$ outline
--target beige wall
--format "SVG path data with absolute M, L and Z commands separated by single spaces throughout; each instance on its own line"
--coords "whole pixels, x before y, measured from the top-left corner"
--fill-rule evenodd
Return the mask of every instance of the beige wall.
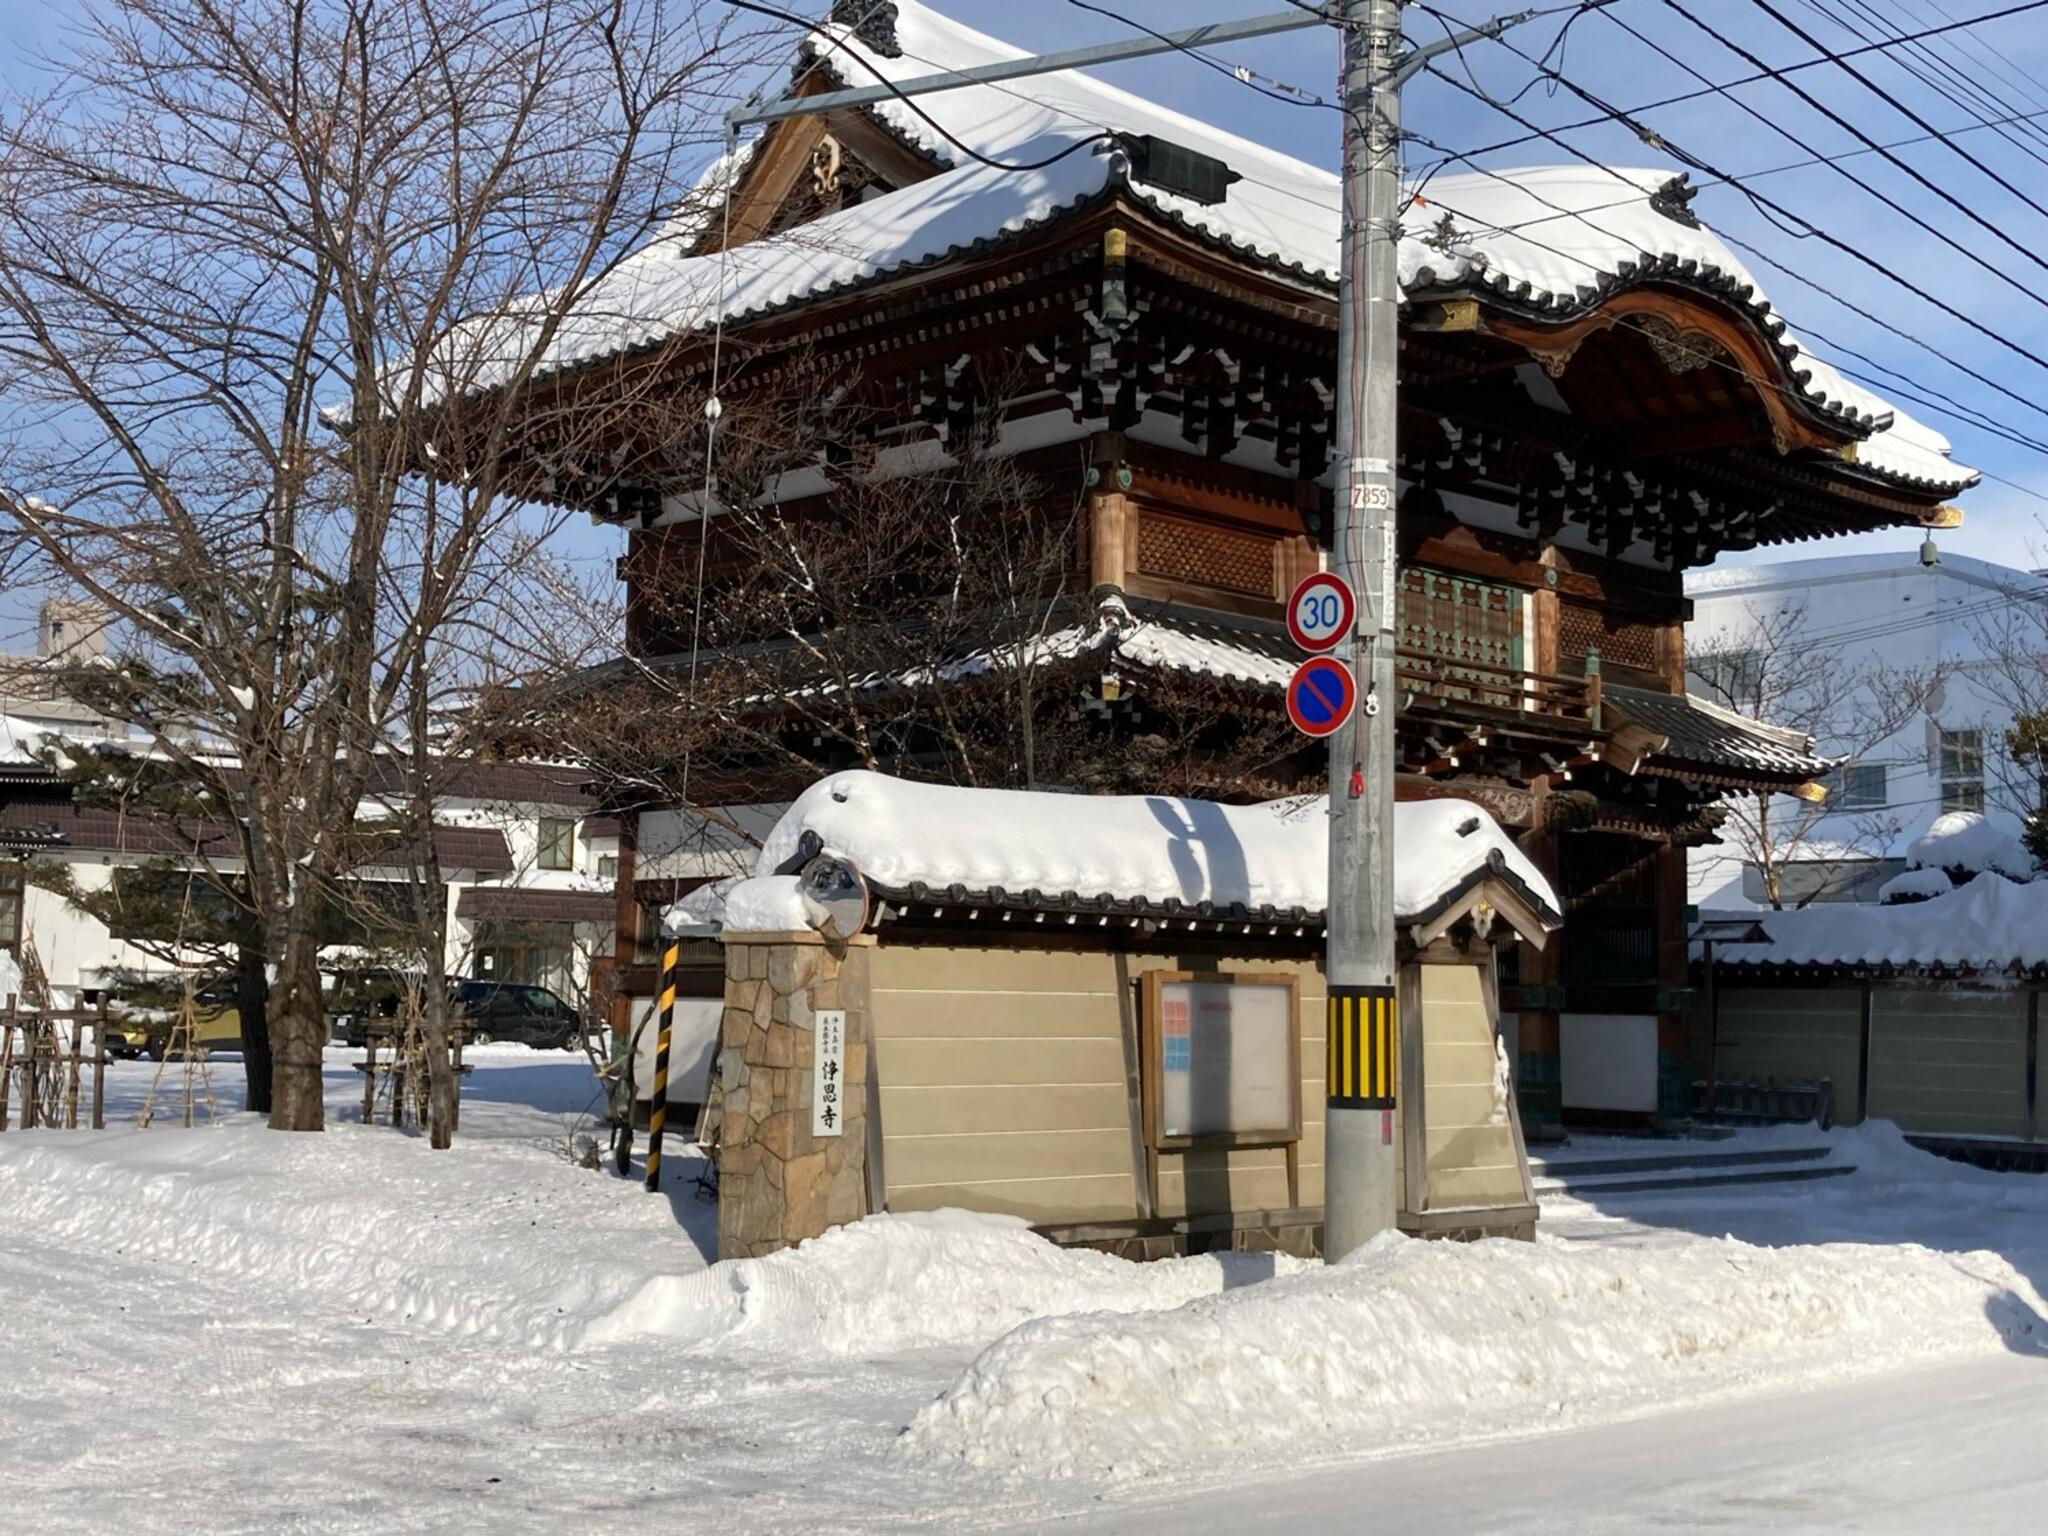
M 1720 997 L 1719 1068 L 1720 1078 L 1832 1079 L 1837 1120 L 1850 1124 L 1867 1115 L 1894 1121 L 1903 1129 L 1923 1133 L 2015 1137 L 2026 1134 L 2027 991 L 1880 983 L 1872 991 L 1868 1107 L 1858 1103 L 1857 1090 L 1862 1043 L 1861 990 L 1853 985 L 1825 988 L 1724 988 Z
M 1864 1116 L 1857 1092 L 1861 1045 L 1861 993 L 1856 988 L 1723 988 L 1720 994 L 1716 1075 L 1722 1079 L 1831 1080 L 1836 1121 L 1853 1124 Z
M 1139 1212 L 1116 955 L 1106 953 L 883 946 L 872 957 L 871 994 L 888 1203 L 895 1211 L 953 1206 L 1013 1213 L 1041 1223 L 1134 1218 Z M 1283 1150 L 1162 1154 L 1155 1215 L 1178 1216 L 1195 1211 L 1277 1209 L 1289 1206 Z M 1135 986 L 1146 970 L 1291 971 L 1300 977 L 1303 1137 L 1300 1149 L 1300 1202 L 1315 1206 L 1322 1200 L 1323 988 L 1317 967 L 1259 957 L 1182 965 L 1171 955 L 1124 956 L 1133 1020 L 1139 1007 Z
M 1874 992 L 1870 1062 L 1870 1114 L 1896 1121 L 1902 1129 L 1921 1132 L 2014 1137 L 2024 1135 L 2027 998 L 2025 991 L 1991 992 L 1925 987 L 1908 989 L 1879 988 Z
M 1472 1206 L 1520 1205 L 1531 1201 L 1506 1097 L 1496 1097 L 1496 1056 L 1493 1018 L 1486 1005 L 1480 968 L 1469 965 L 1427 965 L 1419 967 L 1418 986 L 1424 1019 L 1425 1136 L 1428 1168 L 1427 1209 L 1433 1211 Z

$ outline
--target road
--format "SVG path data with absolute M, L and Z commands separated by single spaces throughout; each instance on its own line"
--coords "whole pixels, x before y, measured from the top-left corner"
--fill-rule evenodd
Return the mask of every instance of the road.
M 1620 1425 L 1373 1463 L 1090 1515 L 1071 1528 L 1153 1536 L 1197 1530 L 1374 1531 L 1406 1536 L 1681 1531 L 2034 1533 L 2048 1524 L 2048 1359 L 2015 1355 L 1811 1392 L 1675 1412 Z

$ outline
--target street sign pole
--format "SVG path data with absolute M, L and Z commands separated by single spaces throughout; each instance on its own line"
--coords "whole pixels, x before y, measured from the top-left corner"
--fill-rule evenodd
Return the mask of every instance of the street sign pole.
M 1354 668 L 1363 698 L 1348 724 L 1331 737 L 1327 971 L 1330 1075 L 1325 1120 L 1325 1256 L 1334 1262 L 1397 1224 L 1393 1074 L 1360 1075 L 1350 1065 L 1391 1056 L 1398 1036 L 1393 888 L 1396 419 L 1398 288 L 1401 0 L 1346 0 L 1342 7 L 1344 146 L 1338 391 L 1335 567 L 1358 593 Z

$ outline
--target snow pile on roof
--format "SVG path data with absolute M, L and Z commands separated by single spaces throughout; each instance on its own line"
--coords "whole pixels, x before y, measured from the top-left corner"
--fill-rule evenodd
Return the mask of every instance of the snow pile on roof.
M 1268 911 L 1321 913 L 1327 897 L 1327 801 L 1319 797 L 1242 807 L 1166 796 L 1085 796 L 919 784 L 865 771 L 848 771 L 820 780 L 794 802 L 764 841 L 755 877 L 725 892 L 725 926 L 738 932 L 738 903 L 761 901 L 776 916 L 788 916 L 787 898 L 762 887 L 797 854 L 804 833 L 814 833 L 827 852 L 852 860 L 871 883 L 883 889 L 1023 893 Z M 1402 802 L 1395 810 L 1395 909 L 1403 920 L 1423 919 L 1483 875 L 1503 873 L 1554 915 L 1559 905 L 1548 883 L 1486 811 L 1465 800 Z
M 1880 904 L 1897 904 L 1920 901 L 1947 894 L 1955 887 L 1946 872 L 1939 868 L 1916 868 L 1907 870 L 1885 882 L 1879 889 L 1877 897 Z
M 542 373 L 759 316 L 984 248 L 1121 190 L 1190 230 L 1327 290 L 1337 279 L 1339 188 L 1332 173 L 1145 100 L 1075 70 L 1013 83 L 964 86 L 919 97 L 919 108 L 976 151 L 1007 164 L 1035 163 L 1073 147 L 1055 165 L 1006 171 L 973 160 L 901 102 L 885 101 L 870 109 L 888 128 L 944 168 L 939 175 L 719 255 L 689 255 L 704 228 L 700 214 L 681 217 L 597 284 L 550 345 Z M 1713 289 L 1751 311 L 1787 354 L 1793 376 L 1812 403 L 1876 430 L 1858 449 L 1857 462 L 1885 475 L 1946 492 L 1974 484 L 1977 473 L 1950 462 L 1948 440 L 1817 360 L 1785 332 L 1753 276 L 1723 241 L 1682 212 L 1685 178 L 1662 169 L 1568 165 L 1436 176 L 1404 220 L 1399 276 L 1410 291 L 1480 283 L 1536 308 L 1576 309 L 1616 285 L 1659 274 Z M 1023 57 L 1022 51 L 961 25 L 912 0 L 899 0 L 900 58 L 874 53 L 842 27 L 821 26 L 807 47 L 845 84 L 866 85 Z M 1243 175 L 1223 203 L 1211 208 L 1129 180 L 1123 157 L 1105 145 L 1073 148 L 1108 131 L 1158 135 L 1222 158 Z M 503 330 L 501 372 L 525 353 L 529 332 L 513 315 L 484 323 Z M 699 189 L 720 185 L 721 167 L 714 163 Z
M 1174 1308 L 1275 1272 L 1266 1256 L 1223 1254 L 1138 1264 L 1089 1250 L 1063 1249 L 1034 1234 L 1022 1218 L 945 1210 L 869 1217 L 763 1259 L 726 1261 L 707 1270 L 650 1277 L 631 1297 L 587 1326 L 583 1341 L 597 1345 L 638 1336 L 666 1337 L 709 1349 L 752 1341 L 779 1352 L 814 1351 L 851 1355 L 985 1342 L 1033 1319 L 1066 1313 L 1127 1314 Z M 1307 1262 L 1280 1256 L 1279 1273 L 1307 1269 Z
M 2048 886 L 2016 883 L 1996 873 L 1984 873 L 1963 886 L 1923 901 L 1882 905 L 1818 902 L 1797 911 L 1765 911 L 1755 914 L 1772 942 L 1729 946 L 1723 952 L 1726 964 L 1737 965 L 1934 967 L 1996 974 L 2048 965 Z
M 1993 871 L 2024 881 L 2035 875 L 2035 861 L 2021 839 L 2017 822 L 2010 818 L 1995 819 L 1975 811 L 1955 811 L 1939 815 L 1922 835 L 1907 848 L 1908 870 L 1942 870 L 1976 874 Z
M 1756 1247 L 1733 1239 L 1684 1239 L 1659 1246 L 1424 1242 L 1384 1235 L 1347 1260 L 1161 1313 L 1124 1318 L 1060 1317 L 1026 1325 L 996 1343 L 906 1429 L 898 1453 L 1031 1477 L 1155 1477 L 1274 1457 L 1354 1456 L 1440 1439 L 1448 1422 L 1472 1439 L 1623 1416 L 1768 1377 L 1782 1389 L 1953 1358 L 2042 1348 L 2041 1296 L 2029 1278 L 1999 1253 L 1940 1254 L 1915 1246 Z
M 1785 330 L 1752 273 L 1721 239 L 1682 211 L 1684 178 L 1662 169 L 1572 164 L 1435 176 L 1404 219 L 1399 265 L 1404 288 L 1421 289 L 1477 282 L 1539 306 L 1576 307 L 1591 295 L 1640 275 L 1665 273 L 1720 289 L 1777 335 Z M 966 86 L 919 97 L 917 106 L 961 142 L 991 159 L 1027 160 L 1105 130 L 1161 136 L 1224 160 L 1243 176 L 1220 206 L 1203 206 L 1141 184 L 1131 190 L 1162 213 L 1224 243 L 1328 285 L 1337 279 L 1339 182 L 1332 173 L 1074 71 L 1015 82 Z M 1023 58 L 1026 52 L 963 25 L 915 0 L 900 0 L 895 28 L 900 57 L 879 54 L 844 25 L 819 27 L 808 49 L 847 85 L 868 85 L 878 76 L 893 81 Z M 1859 462 L 1887 474 L 1933 486 L 1964 488 L 1978 477 L 1949 461 L 1947 439 L 1836 372 L 1788 335 L 1779 339 L 1797 352 L 1792 373 L 1812 401 L 1880 428 L 1859 450 Z M 885 101 L 870 109 L 897 134 L 943 165 L 976 164 L 902 101 Z

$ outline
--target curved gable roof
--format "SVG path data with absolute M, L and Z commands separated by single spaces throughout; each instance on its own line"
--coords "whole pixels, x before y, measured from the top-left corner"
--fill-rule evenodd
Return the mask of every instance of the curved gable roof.
M 782 311 L 979 253 L 1123 194 L 1189 233 L 1326 294 L 1336 287 L 1339 187 L 1333 174 L 1071 70 L 1017 84 L 967 85 L 918 97 L 918 107 L 946 129 L 943 135 L 901 101 L 883 101 L 868 110 L 886 129 L 941 168 L 930 178 L 724 253 L 692 255 L 702 225 L 681 220 L 607 276 L 556 342 L 550 368 L 563 369 Z M 1868 437 L 1857 444 L 1856 466 L 1880 479 L 1942 496 L 1974 485 L 1978 473 L 1952 462 L 1947 438 L 1839 374 L 1796 339 L 1734 251 L 1686 210 L 1687 178 L 1662 169 L 1570 165 L 1459 173 L 1431 178 L 1405 217 L 1399 275 L 1409 295 L 1480 291 L 1542 319 L 1569 320 L 1628 287 L 1661 282 L 1712 294 L 1758 327 L 1782 363 L 1783 387 L 1810 410 Z M 898 0 L 897 54 L 883 54 L 842 27 L 822 25 L 805 45 L 826 72 L 847 85 L 896 80 L 1021 57 L 1020 51 L 951 20 L 915 0 Z M 1089 141 L 1106 132 L 1161 135 L 1223 159 L 1244 178 L 1213 208 L 1132 180 L 1123 157 Z M 1072 151 L 1053 164 L 1025 172 L 991 167 L 965 153 L 946 136 L 1008 166 Z

